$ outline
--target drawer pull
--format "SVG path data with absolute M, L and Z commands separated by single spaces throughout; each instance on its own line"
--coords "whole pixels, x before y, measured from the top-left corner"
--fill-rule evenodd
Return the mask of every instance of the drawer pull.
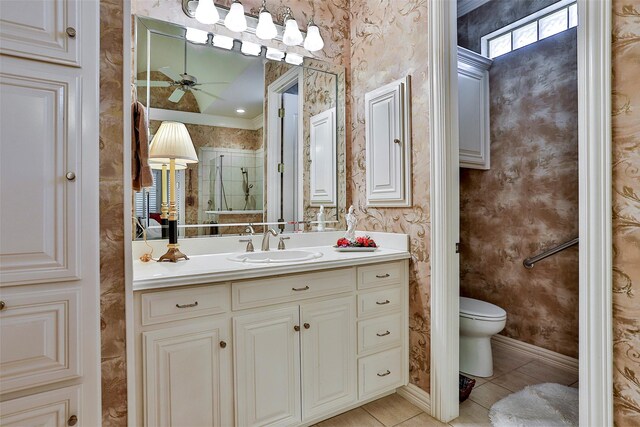
M 378 373 L 377 372 L 377 376 L 382 377 L 392 374 L 391 373 L 388 369 L 386 372 L 382 374 Z
M 304 323 L 303 325 L 305 329 L 310 329 L 310 324 L 308 323 Z
M 386 300 L 382 302 L 376 301 L 377 306 L 378 305 L 385 305 L 390 303 L 390 301 L 388 300 Z
M 375 334 L 379 337 L 381 337 L 386 336 L 391 334 L 391 332 L 387 330 L 386 332 L 381 334 L 379 333 Z
M 76 425 L 78 421 L 78 417 L 75 415 L 73 415 L 68 419 L 67 424 L 69 426 L 74 426 Z
M 292 288 L 293 291 L 305 291 L 310 289 L 310 287 L 308 286 L 306 286 L 302 288 Z
M 6 307 L 6 303 L 4 301 L 0 301 L 0 310 L 2 310 Z
M 300 331 L 300 327 L 299 325 L 295 325 L 294 327 L 294 331 L 298 332 Z
M 377 275 L 376 274 L 376 278 L 377 278 L 381 279 L 390 277 L 390 274 L 386 273 L 387 274 Z
M 198 306 L 198 302 L 196 300 L 196 302 L 189 304 L 179 305 L 181 304 L 176 304 L 176 307 L 181 309 L 184 308 L 190 308 Z
M 220 341 L 219 346 L 220 344 L 220 347 L 224 349 L 225 347 L 226 349 L 227 343 L 224 341 Z

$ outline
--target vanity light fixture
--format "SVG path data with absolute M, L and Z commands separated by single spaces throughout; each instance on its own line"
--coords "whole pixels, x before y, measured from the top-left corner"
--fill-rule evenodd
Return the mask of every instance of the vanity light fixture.
M 241 52 L 246 55 L 254 56 L 258 56 L 261 54 L 262 50 L 262 46 L 259 44 L 254 43 L 245 41 L 243 41 L 242 44 L 241 48 Z
M 215 47 L 222 48 L 227 50 L 231 50 L 232 49 L 234 44 L 234 40 L 233 38 L 221 35 L 214 35 L 213 40 L 213 44 Z
M 198 5 L 195 12 L 195 17 L 200 23 L 212 25 L 217 23 L 219 19 L 219 14 L 217 9 L 214 4 L 214 0 L 199 0 Z
M 263 40 L 271 40 L 277 36 L 277 29 L 273 21 L 272 15 L 266 8 L 266 0 L 264 0 L 259 12 L 258 24 L 256 28 L 256 36 Z
M 277 61 L 281 61 L 285 57 L 285 53 L 280 50 L 273 48 L 269 47 L 268 49 L 267 47 L 266 58 L 269 59 Z
M 203 44 L 208 44 L 208 38 L 209 34 L 205 31 L 193 28 L 186 28 L 186 39 L 192 43 Z
M 320 34 L 319 27 L 313 22 L 313 18 L 309 22 L 307 29 L 307 34 L 304 43 L 304 48 L 309 51 L 313 52 L 321 50 L 324 46 L 324 41 Z
M 178 218 L 176 204 L 176 163 L 197 163 L 198 159 L 191 139 L 185 124 L 178 122 L 164 121 L 160 126 L 151 143 L 149 151 L 149 158 L 164 161 L 169 158 L 170 182 L 169 186 L 170 192 L 168 218 L 168 234 L 169 240 L 167 252 L 159 258 L 158 262 L 168 261 L 169 262 L 176 262 L 180 259 L 189 259 L 186 255 L 179 250 L 177 222 Z
M 244 13 L 244 7 L 238 0 L 234 0 L 226 17 L 224 21 L 225 26 L 231 31 L 240 33 L 247 29 L 247 22 L 246 17 Z
M 293 16 L 290 8 L 287 7 L 284 15 L 285 29 L 283 36 L 283 43 L 288 46 L 295 46 L 299 45 L 303 42 L 303 38 L 302 34 L 299 29 L 297 22 Z
M 303 63 L 303 59 L 304 60 L 302 56 L 294 53 L 288 52 L 290 53 L 287 53 L 285 58 L 285 62 L 294 65 L 300 65 Z

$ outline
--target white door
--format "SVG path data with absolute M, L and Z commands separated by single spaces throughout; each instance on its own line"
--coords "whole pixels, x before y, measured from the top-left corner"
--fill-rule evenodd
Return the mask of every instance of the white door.
M 335 117 L 336 111 L 334 107 L 310 118 L 310 192 L 310 202 L 312 206 L 324 205 L 330 207 L 336 206 L 336 194 L 337 190 L 336 179 L 337 174 L 336 167 L 336 121 Z
M 145 401 L 145 425 L 150 427 L 161 426 L 188 427 L 223 426 L 233 425 L 232 386 L 232 363 L 229 319 L 215 321 L 209 320 L 182 326 L 143 333 L 143 350 Z
M 84 2 L 79 0 L 35 1 L 9 0 L 1 0 L 0 5 L 0 53 L 49 62 L 54 62 L 69 65 L 80 65 L 80 43 L 84 37 L 84 29 L 80 25 L 81 8 Z
M 0 425 L 4 427 L 62 427 L 80 425 L 80 407 L 82 386 L 72 386 L 53 391 L 45 392 L 0 403 Z
M 298 306 L 264 312 L 234 317 L 234 360 L 236 384 L 236 424 L 243 427 L 271 425 L 276 426 L 295 425 L 301 423 L 300 380 L 300 338 L 299 311 Z
M 316 303 L 301 305 L 302 377 L 303 417 L 307 419 L 347 405 L 356 400 L 356 382 L 357 370 L 356 366 L 355 297 L 353 296 Z

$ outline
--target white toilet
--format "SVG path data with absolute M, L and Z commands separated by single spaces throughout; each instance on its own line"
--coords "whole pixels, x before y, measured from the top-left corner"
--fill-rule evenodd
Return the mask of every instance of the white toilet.
M 493 304 L 479 300 L 464 297 L 460 297 L 460 371 L 464 373 L 479 377 L 489 377 L 493 375 L 493 364 L 490 338 L 504 329 L 506 322 L 506 311 Z

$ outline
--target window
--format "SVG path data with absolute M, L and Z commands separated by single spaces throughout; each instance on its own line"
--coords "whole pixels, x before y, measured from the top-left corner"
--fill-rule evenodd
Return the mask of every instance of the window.
M 576 0 L 563 0 L 487 35 L 481 38 L 482 55 L 492 58 L 497 57 L 577 26 L 578 20 Z

